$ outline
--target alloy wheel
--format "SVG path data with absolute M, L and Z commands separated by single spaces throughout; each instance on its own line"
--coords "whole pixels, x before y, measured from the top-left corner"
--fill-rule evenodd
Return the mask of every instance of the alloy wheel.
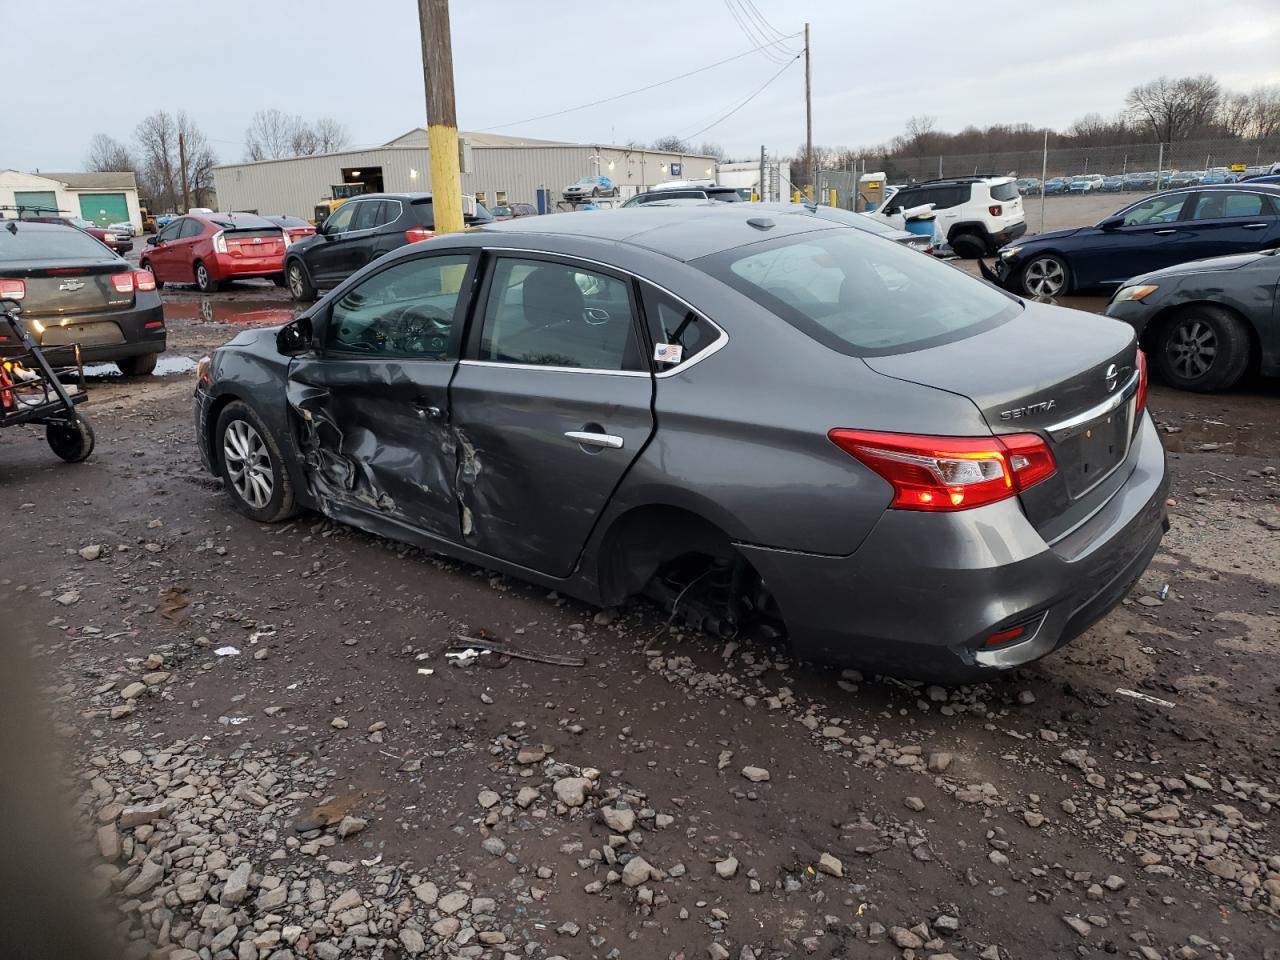
M 1065 284 L 1065 270 L 1057 260 L 1050 258 L 1042 258 L 1031 261 L 1025 269 L 1025 285 L 1035 297 L 1053 297 L 1061 293 Z
M 261 510 L 271 501 L 274 490 L 274 480 L 271 460 L 266 444 L 253 425 L 243 420 L 232 420 L 226 427 L 223 437 L 223 454 L 229 478 L 238 495 L 253 508 Z
M 300 266 L 296 263 L 290 266 L 288 273 L 288 283 L 291 294 L 297 299 L 302 299 L 304 293 Z
M 1212 367 L 1218 352 L 1217 336 L 1209 324 L 1199 319 L 1189 318 L 1175 328 L 1168 340 L 1166 350 L 1170 364 L 1178 375 L 1188 380 L 1195 380 L 1205 375 Z
M 196 269 L 196 279 L 198 288 L 202 290 L 208 289 L 209 285 L 209 277 L 207 269 L 203 263 L 199 263 Z

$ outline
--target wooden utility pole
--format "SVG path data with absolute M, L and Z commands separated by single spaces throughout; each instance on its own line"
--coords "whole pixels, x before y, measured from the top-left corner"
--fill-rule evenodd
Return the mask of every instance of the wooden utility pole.
M 810 33 L 810 24 L 806 22 L 804 30 L 805 78 L 806 134 L 806 143 L 810 192 L 809 200 L 816 202 L 817 185 L 817 166 L 813 148 L 812 127 L 811 80 Z
M 764 145 L 761 145 L 759 176 L 759 200 L 763 202 L 768 200 L 766 189 L 766 153 Z
M 448 0 L 418 0 L 426 105 L 429 159 L 435 233 L 461 232 L 464 228 L 454 81 Z
M 183 202 L 182 213 L 188 212 L 191 207 L 185 144 L 185 133 L 180 129 L 178 136 L 180 175 Z

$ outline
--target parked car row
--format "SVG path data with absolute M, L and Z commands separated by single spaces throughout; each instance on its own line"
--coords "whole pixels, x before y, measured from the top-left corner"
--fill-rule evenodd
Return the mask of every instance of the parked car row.
M 133 249 L 132 234 L 117 229 L 119 224 L 103 229 L 83 217 L 56 215 L 37 215 L 21 217 L 24 222 L 54 223 L 74 228 L 92 236 L 118 254 L 127 253 Z
M 983 275 L 1006 289 L 1035 298 L 1054 298 L 1073 293 L 1114 292 L 1108 313 L 1133 321 L 1153 355 L 1158 370 L 1169 383 L 1185 389 L 1214 390 L 1231 386 L 1254 364 L 1267 374 L 1280 373 L 1280 313 L 1275 310 L 1280 244 L 1280 184 L 1252 181 L 1167 190 L 1134 202 L 1093 226 L 1042 233 L 1002 247 L 994 268 L 981 264 Z
M 1279 164 L 1250 167 L 1240 173 L 1227 167 L 1213 167 L 1206 170 L 1169 170 L 1137 172 L 1118 174 L 1081 174 L 1070 177 L 1056 177 L 1043 181 L 1033 177 L 1020 178 L 1016 181 L 1020 195 L 1031 196 L 1095 192 L 1135 192 L 1148 191 L 1162 187 L 1183 187 L 1197 185 L 1214 185 L 1249 181 L 1257 177 L 1269 175 Z

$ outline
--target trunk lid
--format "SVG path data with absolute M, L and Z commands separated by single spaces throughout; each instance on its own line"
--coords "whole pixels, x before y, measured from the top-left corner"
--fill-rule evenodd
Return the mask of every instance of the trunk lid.
M 1058 467 L 1054 475 L 1024 492 L 1020 498 L 1025 513 L 1046 540 L 1058 539 L 1107 501 L 1127 476 L 1125 465 L 1138 424 L 1135 407 L 1137 348 L 1132 327 L 1105 317 L 1029 301 L 1018 316 L 1003 325 L 965 339 L 911 353 L 865 358 L 868 365 L 880 374 L 965 396 L 977 406 L 994 435 L 1036 432 L 1048 442 Z
M 100 262 L 69 266 L 51 265 L 48 261 L 40 262 L 6 261 L 0 268 L 0 277 L 23 279 L 27 291 L 21 304 L 23 316 L 33 318 L 68 316 L 89 313 L 102 313 L 127 310 L 134 306 L 134 292 L 120 293 L 113 288 L 112 275 L 130 272 L 130 268 L 124 261 L 115 258 Z
M 228 255 L 241 258 L 279 257 L 283 255 L 285 247 L 283 231 L 279 228 L 229 229 L 223 230 Z

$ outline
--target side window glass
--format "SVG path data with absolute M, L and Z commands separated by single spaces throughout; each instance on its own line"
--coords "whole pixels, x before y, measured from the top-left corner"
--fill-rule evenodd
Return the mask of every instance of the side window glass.
M 627 283 L 613 277 L 561 263 L 501 257 L 495 265 L 487 301 L 478 359 L 506 363 L 602 370 L 648 370 L 637 339 Z
M 179 220 L 166 225 L 161 232 L 159 236 L 160 242 L 169 242 L 177 239 L 181 230 L 185 220 Z
M 351 231 L 359 231 L 371 229 L 377 226 L 379 213 L 382 205 L 381 201 L 360 201 L 355 204 L 356 209 L 352 216 L 351 225 Z
M 401 204 L 397 201 L 388 200 L 381 202 L 380 208 L 377 220 L 377 225 L 380 226 L 391 223 L 398 219 L 401 211 Z
M 199 235 L 203 230 L 203 226 L 199 221 L 188 218 L 183 221 L 180 236 L 180 238 L 190 238 Z
M 667 360 L 658 359 L 658 372 L 686 362 L 718 340 L 719 333 L 707 320 L 668 294 L 643 284 L 643 301 L 646 321 L 655 347 L 655 359 L 665 352 Z
M 327 218 L 324 225 L 324 232 L 328 235 L 340 234 L 347 231 L 350 227 L 355 204 L 348 202 L 342 205 Z
M 1229 191 L 1213 191 L 1199 194 L 1190 218 L 1194 220 L 1219 219 L 1238 217 L 1255 217 L 1263 215 L 1263 198 L 1259 194 Z
M 402 261 L 372 276 L 349 291 L 334 304 L 328 326 L 328 347 L 333 350 L 379 358 L 391 357 L 430 360 L 450 360 L 450 345 L 452 341 L 461 289 L 470 258 L 466 255 L 450 255 Z
M 1186 198 L 1185 193 L 1168 196 L 1150 198 L 1133 207 L 1124 214 L 1124 225 L 1130 226 L 1165 223 L 1177 220 Z

